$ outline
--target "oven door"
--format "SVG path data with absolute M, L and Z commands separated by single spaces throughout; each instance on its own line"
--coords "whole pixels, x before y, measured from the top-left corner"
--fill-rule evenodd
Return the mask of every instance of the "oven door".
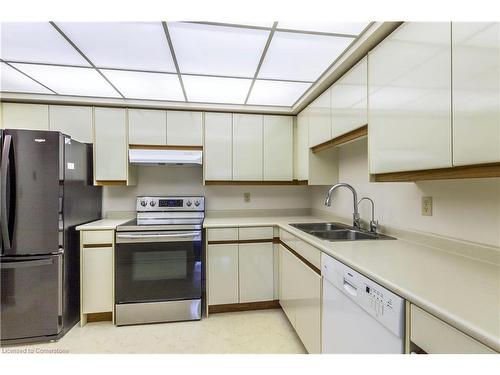
M 201 231 L 171 231 L 145 232 L 125 232 L 117 233 L 116 238 L 115 265 L 115 302 L 119 304 L 200 299 L 202 294 L 202 238 Z

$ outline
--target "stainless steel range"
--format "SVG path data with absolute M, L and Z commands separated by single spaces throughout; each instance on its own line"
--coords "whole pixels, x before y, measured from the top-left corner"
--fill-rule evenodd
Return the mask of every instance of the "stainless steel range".
M 115 297 L 116 325 L 122 325 L 191 320 L 201 320 L 202 300 L 203 253 L 202 228 L 204 216 L 204 197 L 149 197 L 143 196 L 137 198 L 137 218 L 118 227 L 116 235 L 115 268 Z

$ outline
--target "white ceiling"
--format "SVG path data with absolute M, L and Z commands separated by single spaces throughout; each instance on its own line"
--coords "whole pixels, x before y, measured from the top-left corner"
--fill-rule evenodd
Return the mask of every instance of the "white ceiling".
M 202 22 L 5 22 L 1 24 L 0 55 L 0 91 L 8 92 L 185 102 L 292 107 L 366 28 L 369 23 L 309 22 L 276 22 L 272 25 L 251 23 L 243 25 Z

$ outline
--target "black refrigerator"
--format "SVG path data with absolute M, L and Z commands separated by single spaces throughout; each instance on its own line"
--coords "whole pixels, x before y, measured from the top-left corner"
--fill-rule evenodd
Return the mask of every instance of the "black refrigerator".
M 1 156 L 0 163 L 0 297 L 1 301 L 0 320 L 0 337 L 2 345 L 26 342 L 57 340 L 79 321 L 80 299 L 80 235 L 74 228 L 80 224 L 100 219 L 102 194 L 100 187 L 93 186 L 92 155 L 92 146 L 78 142 L 59 132 L 48 131 L 0 129 Z

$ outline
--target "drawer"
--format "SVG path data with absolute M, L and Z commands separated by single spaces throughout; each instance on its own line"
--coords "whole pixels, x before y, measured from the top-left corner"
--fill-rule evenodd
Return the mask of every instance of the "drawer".
M 237 241 L 238 239 L 238 228 L 217 228 L 213 229 L 208 229 L 207 231 L 207 235 L 208 241 Z
M 82 245 L 92 244 L 96 244 L 107 245 L 112 246 L 114 238 L 114 230 L 88 230 L 83 231 L 82 238 Z
M 319 269 L 321 269 L 321 251 L 295 236 L 284 230 L 281 230 L 280 235 L 280 240 L 299 254 L 308 261 Z
M 248 240 L 269 239 L 273 239 L 274 235 L 274 230 L 272 226 L 268 227 L 249 227 L 239 228 L 239 240 Z
M 480 354 L 495 353 L 494 351 L 472 338 L 416 306 L 412 304 L 410 317 L 411 323 L 411 329 L 410 333 L 411 341 L 428 353 L 433 354 Z

